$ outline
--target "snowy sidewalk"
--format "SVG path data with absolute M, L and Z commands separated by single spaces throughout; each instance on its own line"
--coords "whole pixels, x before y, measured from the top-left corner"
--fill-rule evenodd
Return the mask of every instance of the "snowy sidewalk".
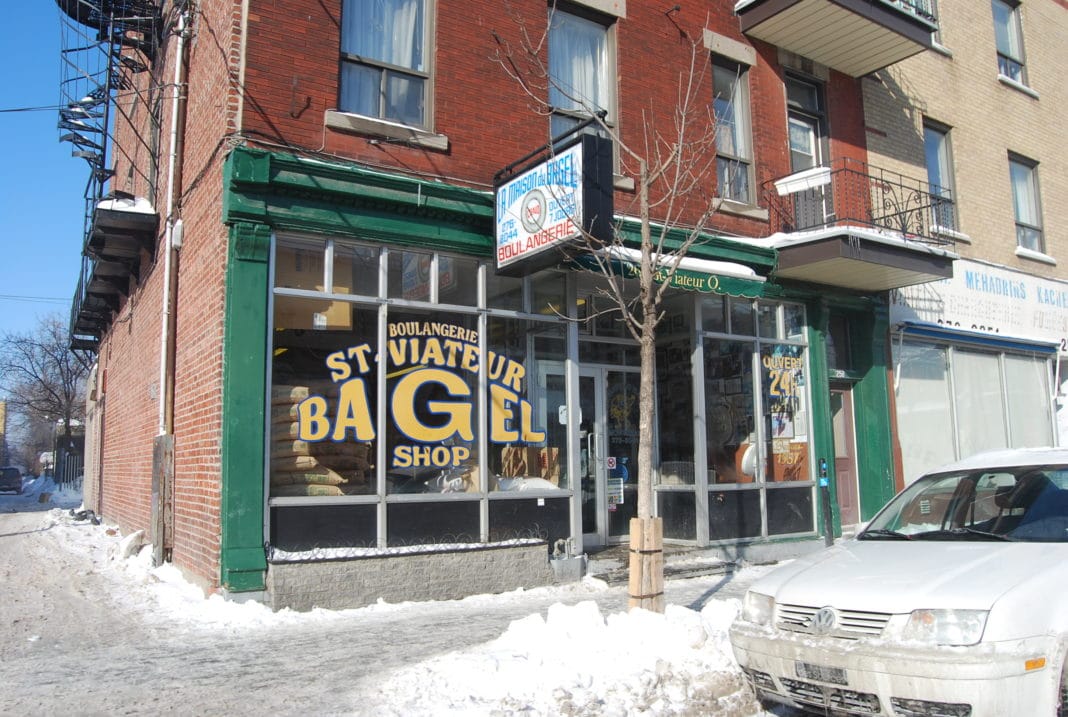
M 115 529 L 74 520 L 65 509 L 37 511 L 29 499 L 0 495 L 0 661 L 5 673 L 0 714 L 43 715 L 71 712 L 94 714 L 466 715 L 718 715 L 744 717 L 763 714 L 744 685 L 724 634 L 747 584 L 767 568 L 667 582 L 667 613 L 626 612 L 626 590 L 589 577 L 581 583 L 449 601 L 376 605 L 352 611 L 272 612 L 260 604 L 227 602 L 218 596 L 206 598 L 171 566 L 149 569 L 147 550 L 127 559 L 120 556 L 125 543 Z M 73 500 L 59 494 L 52 501 Z

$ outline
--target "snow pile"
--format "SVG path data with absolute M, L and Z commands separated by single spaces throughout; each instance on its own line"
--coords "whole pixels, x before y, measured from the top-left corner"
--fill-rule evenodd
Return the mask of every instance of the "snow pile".
M 639 609 L 604 617 L 593 600 L 573 605 L 553 604 L 544 618 L 538 613 L 513 622 L 500 639 L 467 651 L 449 653 L 393 673 L 381 687 L 378 705 L 371 696 L 371 713 L 389 715 L 715 715 L 724 717 L 752 715 L 760 712 L 732 656 L 726 632 L 739 607 L 738 600 L 712 601 L 700 613 L 670 604 L 663 615 Z
M 141 618 L 170 634 L 207 635 L 210 640 L 228 634 L 235 640 L 270 639 L 294 629 L 301 633 L 331 635 L 334 629 L 381 634 L 400 621 L 427 636 L 425 655 L 437 655 L 377 672 L 373 662 L 342 700 L 357 714 L 414 717 L 422 715 L 554 717 L 558 715 L 649 716 L 715 715 L 719 717 L 748 717 L 765 714 L 754 699 L 731 652 L 726 630 L 741 606 L 737 599 L 709 599 L 700 612 L 669 603 L 663 615 L 641 610 L 603 614 L 598 601 L 611 601 L 620 590 L 590 576 L 577 583 L 471 597 L 456 601 L 386 604 L 344 611 L 274 612 L 259 602 L 238 602 L 206 594 L 172 565 L 152 566 L 151 547 L 142 533 L 121 536 L 119 529 L 78 517 L 88 511 L 54 510 L 38 514 L 48 533 L 64 549 L 90 558 L 93 573 L 106 577 L 113 587 L 109 598 L 116 609 Z M 442 653 L 451 644 L 434 637 L 435 626 L 447 621 L 472 620 L 505 609 L 518 616 L 498 638 Z M 319 644 L 326 653 L 336 648 Z M 384 652 L 396 649 L 383 643 Z

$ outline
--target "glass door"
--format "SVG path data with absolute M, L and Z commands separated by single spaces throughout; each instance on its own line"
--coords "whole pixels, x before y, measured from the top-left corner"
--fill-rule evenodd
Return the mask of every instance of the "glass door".
M 579 388 L 581 415 L 580 432 L 581 448 L 581 506 L 585 546 L 599 546 L 626 541 L 629 535 L 629 520 L 637 515 L 637 466 L 639 399 L 639 375 L 638 371 L 603 368 L 587 368 L 580 371 Z

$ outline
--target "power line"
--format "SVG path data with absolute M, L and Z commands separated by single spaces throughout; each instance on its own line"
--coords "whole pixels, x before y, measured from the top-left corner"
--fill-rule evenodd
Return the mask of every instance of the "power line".
M 71 298 L 51 297 L 45 297 L 21 295 L 12 295 L 0 294 L 0 300 L 23 301 L 33 303 L 58 303 L 65 304 L 70 302 Z

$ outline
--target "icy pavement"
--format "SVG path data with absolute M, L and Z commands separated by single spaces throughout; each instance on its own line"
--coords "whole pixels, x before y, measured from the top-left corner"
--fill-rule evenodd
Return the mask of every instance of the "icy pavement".
M 0 664 L 5 675 L 0 697 L 0 714 L 47 715 L 62 713 L 98 714 L 453 715 L 717 715 L 743 717 L 763 714 L 743 683 L 724 634 L 747 584 L 768 568 L 746 568 L 736 573 L 668 581 L 666 615 L 626 610 L 626 590 L 589 577 L 580 583 L 449 601 L 376 605 L 348 611 L 274 612 L 257 603 L 238 603 L 204 595 L 169 565 L 151 570 L 146 551 L 129 550 L 133 539 L 112 528 L 74 520 L 67 509 L 78 504 L 75 496 L 56 495 L 44 505 L 34 497 L 0 496 Z

